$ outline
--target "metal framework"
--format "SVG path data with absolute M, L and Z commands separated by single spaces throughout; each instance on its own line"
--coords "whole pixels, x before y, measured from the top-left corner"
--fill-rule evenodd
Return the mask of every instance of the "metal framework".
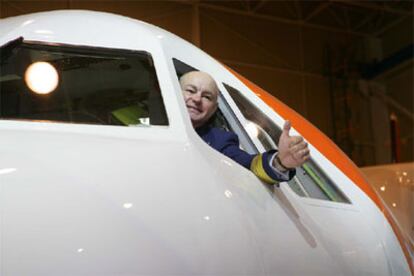
M 286 1 L 255 0 L 223 1 L 201 0 L 171 0 L 165 2 L 172 2 L 184 5 L 193 5 L 194 15 L 193 21 L 196 25 L 193 31 L 193 38 L 195 42 L 200 41 L 197 37 L 197 17 L 202 9 L 207 10 L 214 10 L 264 20 L 275 21 L 304 27 L 313 28 L 336 32 L 345 33 L 361 36 L 379 36 L 406 18 L 413 16 L 413 12 L 414 6 L 413 1 L 365 1 L 343 0 L 315 1 L 285 0 Z M 29 12 L 24 7 L 23 1 L 13 0 L 0 0 L 1 5 L 6 5 L 21 13 L 25 13 Z M 73 8 L 74 4 L 72 0 L 61 1 L 66 4 L 67 8 Z M 282 14 L 275 13 L 278 8 L 282 8 L 288 12 Z M 374 18 L 378 24 L 369 24 Z

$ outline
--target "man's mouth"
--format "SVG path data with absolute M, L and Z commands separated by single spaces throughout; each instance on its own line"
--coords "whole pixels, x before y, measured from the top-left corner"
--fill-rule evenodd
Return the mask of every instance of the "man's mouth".
M 191 106 L 187 106 L 187 109 L 191 112 L 201 113 L 201 110 L 199 108 Z

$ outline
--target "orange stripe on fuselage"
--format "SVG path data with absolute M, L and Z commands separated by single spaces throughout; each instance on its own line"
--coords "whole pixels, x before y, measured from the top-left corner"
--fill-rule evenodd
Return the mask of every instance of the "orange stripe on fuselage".
M 301 135 L 329 160 L 334 164 L 371 198 L 387 219 L 392 227 L 399 241 L 410 268 L 412 274 L 414 275 L 414 267 L 407 249 L 404 242 L 404 239 L 399 228 L 372 187 L 368 183 L 356 165 L 337 147 L 335 143 L 330 140 L 327 136 L 296 112 L 267 92 L 251 82 L 228 67 L 225 67 L 231 72 L 268 105 L 276 112 L 286 119 L 290 121 L 295 129 L 300 130 Z

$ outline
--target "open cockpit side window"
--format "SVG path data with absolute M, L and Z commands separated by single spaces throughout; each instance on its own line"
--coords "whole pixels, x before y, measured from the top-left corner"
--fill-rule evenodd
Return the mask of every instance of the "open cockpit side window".
M 168 121 L 156 74 L 151 55 L 147 52 L 68 45 L 47 44 L 38 42 L 31 42 L 23 40 L 11 47 L 7 46 L 8 52 L 1 55 L 0 87 L 0 119 L 77 123 L 88 124 L 134 126 L 168 125 Z
M 220 92 L 218 100 L 218 108 L 212 122 L 213 126 L 224 129 L 228 131 L 231 131 L 237 134 L 239 139 L 240 145 L 242 149 L 251 154 L 257 154 L 258 152 L 257 148 L 247 134 L 245 130 L 232 109 L 226 100 Z M 199 71 L 199 70 L 173 57 L 173 63 L 177 74 L 178 80 L 186 73 L 193 71 Z
M 288 182 L 289 185 L 294 192 L 300 196 L 345 203 L 350 203 L 350 202 L 334 183 L 316 163 L 311 159 L 296 170 L 297 172 L 295 177 Z M 277 146 L 282 130 L 270 119 L 236 89 L 226 84 L 223 84 L 226 89 L 248 122 L 246 128 L 248 134 L 257 138 L 266 150 L 277 149 Z

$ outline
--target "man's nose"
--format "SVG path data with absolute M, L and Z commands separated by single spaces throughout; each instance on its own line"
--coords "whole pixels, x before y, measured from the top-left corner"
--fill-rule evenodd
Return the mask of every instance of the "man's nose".
M 196 93 L 192 95 L 192 97 L 193 101 L 199 103 L 201 100 L 201 95 L 198 93 Z

